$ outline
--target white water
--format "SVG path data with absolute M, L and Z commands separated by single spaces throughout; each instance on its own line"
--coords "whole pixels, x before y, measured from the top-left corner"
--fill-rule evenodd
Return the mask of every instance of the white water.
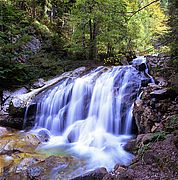
M 83 158 L 87 160 L 87 169 L 93 169 L 103 166 L 109 169 L 112 169 L 116 163 L 128 165 L 134 156 L 127 152 L 122 148 L 132 136 L 132 116 L 133 104 L 138 95 L 142 77 L 144 77 L 133 66 L 124 66 L 122 67 L 114 67 L 110 68 L 100 67 L 94 70 L 82 77 L 72 80 L 70 78 L 65 80 L 52 89 L 47 91 L 43 97 L 39 100 L 37 108 L 36 123 L 34 131 L 38 132 L 41 128 L 46 129 L 50 132 L 51 140 L 41 147 L 45 149 L 55 148 L 59 148 L 67 145 L 66 151 L 73 155 Z

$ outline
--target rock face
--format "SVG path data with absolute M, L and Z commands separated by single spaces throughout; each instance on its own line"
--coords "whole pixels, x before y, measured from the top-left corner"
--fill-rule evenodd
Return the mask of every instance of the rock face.
M 6 134 L 7 133 L 7 129 L 3 127 L 0 127 L 0 137 Z
M 156 130 L 156 127 L 160 126 L 163 121 L 168 117 L 170 117 L 177 114 L 178 112 L 177 96 L 176 92 L 167 88 L 162 88 L 161 86 L 157 85 L 150 84 L 146 87 L 142 88 L 143 93 L 140 100 L 136 100 L 133 113 L 134 115 L 136 124 L 138 128 L 138 132 L 139 134 L 153 132 Z
M 27 108 L 28 108 L 28 121 L 26 125 L 28 128 L 33 126 L 34 124 L 35 117 L 34 117 L 36 110 L 36 102 L 31 103 L 33 100 L 39 93 L 44 91 L 57 83 L 58 83 L 64 79 L 70 77 L 75 79 L 76 78 L 87 71 L 85 67 L 80 67 L 73 71 L 64 73 L 61 75 L 50 80 L 45 82 L 43 79 L 40 79 L 36 82 L 30 87 L 28 87 L 28 89 L 25 87 L 19 89 L 11 92 L 12 91 L 4 91 L 2 101 L 0 105 L 0 126 L 5 126 L 14 128 L 21 129 L 23 128 L 24 118 L 25 113 Z
M 28 92 L 28 89 L 24 87 L 21 88 L 14 91 L 9 91 L 7 90 L 3 91 L 3 96 L 2 94 L 3 98 L 2 96 L 2 101 L 0 105 L 0 113 L 1 115 L 6 114 L 8 114 L 8 110 L 10 105 L 10 103 L 14 97 L 24 94 Z
M 144 133 L 148 133 L 156 131 L 156 128 L 160 130 L 160 126 L 162 126 L 162 123 L 166 121 L 166 119 L 171 119 L 174 115 L 178 114 L 178 94 L 173 86 L 173 85 L 170 80 L 171 76 L 167 76 L 165 75 L 167 74 L 162 72 L 166 69 L 170 69 L 168 65 L 169 57 L 165 56 L 147 56 L 148 66 L 149 66 L 151 75 L 155 78 L 155 83 L 148 83 L 148 85 L 144 84 L 141 89 L 142 94 L 140 99 L 135 102 L 134 110 L 133 112 L 135 119 L 136 124 L 138 129 L 138 133 L 140 134 Z
M 33 53 L 31 54 L 36 54 L 41 48 L 41 43 L 39 39 L 37 38 L 39 37 L 33 36 L 32 36 L 30 40 L 30 41 L 25 44 L 21 46 L 21 50 L 22 52 L 20 56 L 16 59 L 18 62 L 22 62 L 23 63 L 27 61 L 30 57 L 30 56 L 27 52 L 27 51 Z
M 94 179 L 98 180 L 103 179 L 106 174 L 108 174 L 107 170 L 104 168 L 99 168 L 95 170 L 87 173 L 79 177 L 77 177 L 71 180 L 87 180 Z
M 172 77 L 168 75 L 165 71 L 169 69 L 168 63 L 169 57 L 161 56 L 149 56 L 147 58 L 150 69 L 150 74 L 155 78 L 155 83 L 149 83 L 146 85 L 142 86 L 141 91 L 142 93 L 140 98 L 135 103 L 133 113 L 137 127 L 138 131 L 138 135 L 136 139 L 132 139 L 125 147 L 126 150 L 135 154 L 135 158 L 130 166 L 126 167 L 124 171 L 117 173 L 117 179 L 133 179 L 140 180 L 144 179 L 147 180 L 151 179 L 155 180 L 160 179 L 178 179 L 178 173 L 177 169 L 178 165 L 178 125 L 178 95 L 174 83 L 170 82 Z
M 0 115 L 0 126 L 14 128 L 20 130 L 23 128 L 23 121 L 24 121 L 22 117 L 13 117 L 9 115 Z
M 43 142 L 47 138 L 44 132 L 38 132 L 38 136 L 33 134 L 23 132 L 19 133 L 19 132 L 13 130 L 9 131 L 4 128 L 0 127 L 0 179 L 14 180 L 15 179 L 53 179 L 54 175 L 59 179 L 72 179 L 70 178 L 66 178 L 68 174 L 70 174 L 78 163 L 81 168 L 83 164 L 79 164 L 79 160 L 75 158 L 71 157 L 57 156 L 49 156 L 45 154 L 37 153 L 36 149 L 41 143 L 43 139 Z M 76 177 L 76 173 L 75 174 Z
M 170 135 L 162 134 L 162 138 L 163 139 L 159 138 L 161 134 L 149 134 L 149 138 L 148 135 L 143 135 L 142 138 L 140 137 L 136 139 L 138 147 L 138 152 L 132 164 L 123 171 L 122 172 L 118 174 L 118 179 L 122 179 L 147 180 L 154 179 L 152 180 L 163 179 L 177 179 L 178 177 L 177 166 L 178 168 L 178 149 L 175 144 L 174 140 L 178 138 L 177 135 L 172 134 Z

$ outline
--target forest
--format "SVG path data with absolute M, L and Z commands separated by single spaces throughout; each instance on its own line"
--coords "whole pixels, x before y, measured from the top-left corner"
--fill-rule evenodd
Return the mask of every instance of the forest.
M 1 0 L 1 22 L 0 26 L 1 32 L 1 40 L 0 78 L 1 86 L 5 88 L 21 85 L 28 81 L 32 81 L 40 77 L 49 77 L 70 69 L 77 64 L 86 64 L 83 62 L 87 60 L 92 64 L 95 60 L 107 64 L 113 64 L 118 65 L 123 57 L 130 58 L 136 54 L 144 55 L 158 53 L 169 53 L 173 56 L 172 63 L 177 67 L 177 0 L 168 2 L 167 0 L 158 1 L 146 0 L 141 1 L 135 0 L 128 0 L 86 1 L 40 0 L 27 0 L 23 1 L 19 0 Z M 40 41 L 41 46 L 37 54 L 24 47 L 35 35 Z
M 147 180 L 178 179 L 178 0 L 0 0 L 0 180 L 36 179 L 87 180 L 91 179 L 102 180 Z

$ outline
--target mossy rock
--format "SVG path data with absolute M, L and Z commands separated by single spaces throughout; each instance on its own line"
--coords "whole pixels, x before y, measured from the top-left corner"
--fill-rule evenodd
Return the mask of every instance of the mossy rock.
M 13 117 L 20 117 L 20 118 L 24 117 L 25 111 L 25 107 L 15 107 L 12 102 L 11 102 L 9 106 L 8 112 L 10 116 L 11 115 Z

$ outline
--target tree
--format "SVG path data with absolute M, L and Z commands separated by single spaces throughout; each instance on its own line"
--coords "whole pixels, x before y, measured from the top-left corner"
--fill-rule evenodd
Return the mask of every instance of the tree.
M 76 52 L 80 52 L 90 59 L 97 59 L 97 53 L 104 53 L 108 55 L 108 57 L 118 52 L 135 51 L 143 52 L 150 51 L 149 49 L 154 49 L 153 45 L 155 41 L 152 39 L 155 39 L 164 33 L 167 29 L 165 21 L 166 21 L 166 17 L 161 7 L 161 3 L 157 0 L 145 0 L 141 1 L 137 0 L 107 0 L 103 1 L 99 0 L 78 0 L 74 5 L 71 10 L 70 18 L 71 32 L 71 38 L 69 42 L 69 50 Z
M 136 0 L 132 0 L 134 1 L 128 1 L 127 7 L 127 11 L 129 12 L 133 12 L 129 21 L 128 22 L 128 33 L 127 35 L 129 40 L 128 42 L 128 46 L 133 46 L 134 49 L 139 52 L 146 53 L 154 52 L 154 45 L 157 39 L 165 33 L 168 29 L 166 24 L 167 18 L 162 8 L 161 9 L 161 4 L 159 1 L 147 0 L 140 1 Z
M 171 42 L 170 46 L 171 48 L 171 57 L 173 65 L 177 67 L 178 69 L 178 0 L 169 0 L 169 16 L 170 14 L 169 24 L 171 28 L 171 32 L 169 36 L 170 36 Z
M 71 14 L 70 19 L 72 29 L 71 34 L 70 48 L 74 51 L 79 51 L 83 53 L 90 59 L 97 59 L 98 52 L 104 51 L 110 53 L 114 50 L 115 46 L 119 44 L 119 40 L 123 32 L 126 25 L 126 19 L 124 15 L 125 11 L 126 11 L 125 2 L 121 0 L 120 1 L 114 0 L 107 1 L 95 0 L 90 1 L 88 0 L 78 0 L 74 5 L 71 10 Z M 123 15 L 114 15 L 119 13 Z

